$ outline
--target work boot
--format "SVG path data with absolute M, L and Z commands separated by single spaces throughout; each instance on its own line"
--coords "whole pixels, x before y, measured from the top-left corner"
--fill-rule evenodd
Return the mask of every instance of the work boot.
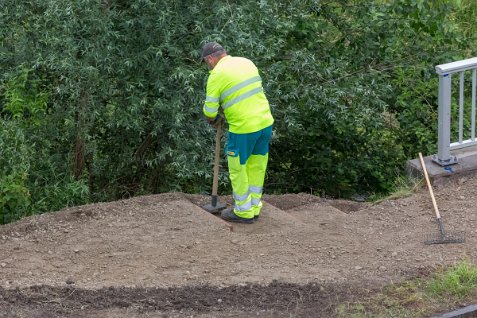
M 226 209 L 221 212 L 221 218 L 225 220 L 226 221 L 238 223 L 252 224 L 254 222 L 254 218 L 246 219 L 248 218 L 243 218 L 238 216 L 234 213 L 233 209 Z

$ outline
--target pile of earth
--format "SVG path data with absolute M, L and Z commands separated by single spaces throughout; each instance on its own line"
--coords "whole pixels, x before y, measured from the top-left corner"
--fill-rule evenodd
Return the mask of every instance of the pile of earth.
M 322 199 L 310 194 L 265 195 L 261 218 L 252 225 L 229 224 L 203 210 L 201 206 L 209 202 L 210 197 L 175 193 L 138 197 L 122 201 L 92 204 L 25 218 L 18 222 L 0 227 L 0 317 L 301 317 L 334 317 L 337 304 L 361 297 L 387 284 L 427 274 L 437 267 L 453 264 L 463 259 L 475 260 L 477 238 L 475 205 L 477 178 L 461 178 L 434 190 L 445 225 L 450 231 L 466 232 L 465 244 L 424 245 L 425 235 L 438 232 L 431 201 L 426 189 L 422 188 L 410 196 L 374 204 Z M 219 199 L 231 206 L 231 198 L 223 196 Z

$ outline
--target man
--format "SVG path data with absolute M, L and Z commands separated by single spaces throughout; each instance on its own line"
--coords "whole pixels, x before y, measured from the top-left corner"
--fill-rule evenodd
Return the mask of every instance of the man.
M 229 126 L 228 136 L 226 149 L 230 178 L 232 185 L 235 204 L 233 209 L 226 209 L 222 211 L 221 216 L 224 220 L 249 224 L 258 219 L 262 205 L 261 201 L 264 179 L 268 161 L 268 152 L 272 131 L 273 120 L 268 101 L 263 91 L 261 78 L 255 64 L 246 58 L 229 56 L 221 45 L 215 42 L 210 42 L 205 44 L 202 50 L 202 58 L 210 70 L 207 84 L 205 105 L 203 111 L 209 123 L 215 122 L 218 117 L 219 106 L 221 106 Z

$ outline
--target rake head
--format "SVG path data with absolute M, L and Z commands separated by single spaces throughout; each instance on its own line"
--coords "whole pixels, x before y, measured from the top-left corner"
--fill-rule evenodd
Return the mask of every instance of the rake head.
M 465 234 L 463 233 L 446 233 L 443 235 L 439 233 L 440 234 L 430 234 L 426 237 L 426 241 L 424 243 L 428 245 L 433 244 L 441 244 L 460 243 L 464 243 L 465 241 Z
M 438 216 L 437 221 L 439 232 L 439 234 L 432 234 L 428 235 L 425 244 L 439 244 L 460 243 L 464 243 L 465 239 L 465 235 L 463 232 L 455 233 L 447 233 L 444 229 L 443 223 L 440 217 L 439 218 Z

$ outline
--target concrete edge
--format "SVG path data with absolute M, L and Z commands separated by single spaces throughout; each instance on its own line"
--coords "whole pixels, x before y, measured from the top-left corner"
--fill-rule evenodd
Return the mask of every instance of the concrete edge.
M 457 157 L 459 163 L 444 167 L 432 161 L 432 156 L 428 156 L 424 157 L 424 161 L 430 180 L 433 185 L 443 185 L 453 180 L 464 177 L 471 177 L 477 174 L 477 147 L 474 146 L 459 150 L 453 154 Z M 406 173 L 409 178 L 415 179 L 419 179 L 423 178 L 423 171 L 420 162 L 418 158 L 407 161 L 406 166 Z
M 450 312 L 440 316 L 434 316 L 429 318 L 456 318 L 475 317 L 474 315 L 470 316 L 466 316 L 468 315 L 477 312 L 477 306 L 475 303 L 474 305 L 470 305 L 466 307 Z

